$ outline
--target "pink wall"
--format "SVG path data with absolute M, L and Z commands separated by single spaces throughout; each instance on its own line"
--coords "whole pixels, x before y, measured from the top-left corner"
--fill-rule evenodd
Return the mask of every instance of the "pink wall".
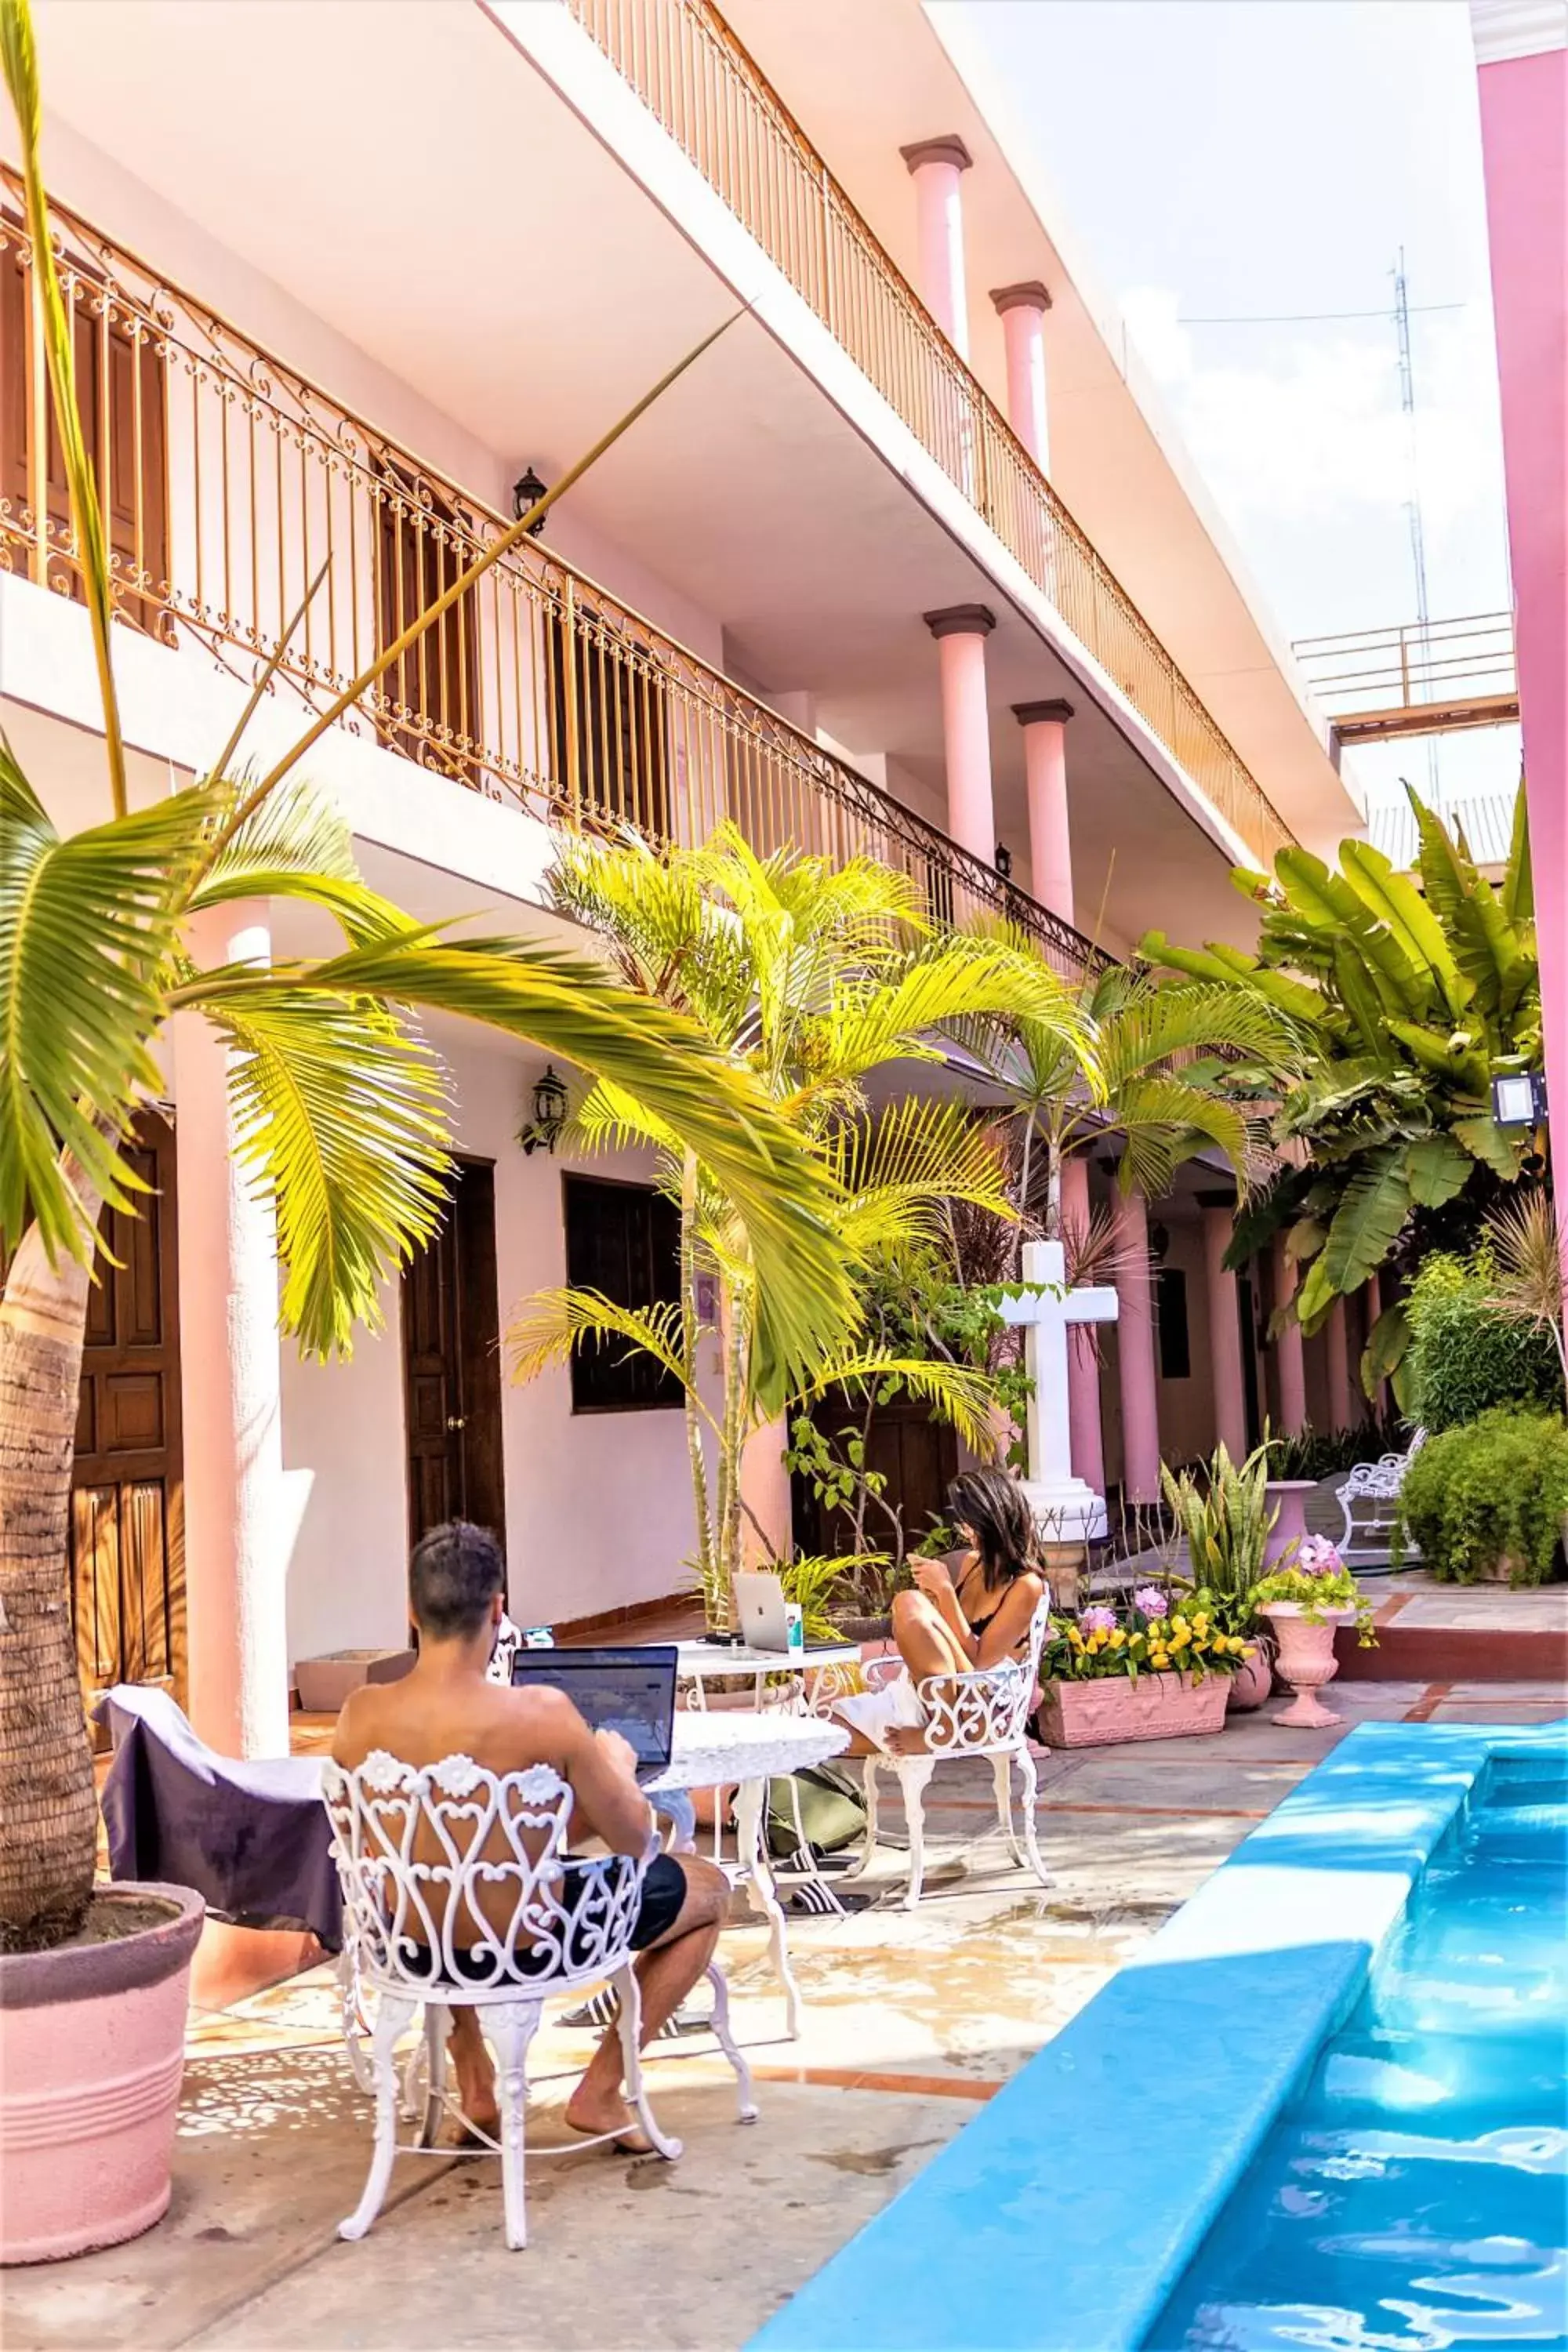
M 1568 488 L 1564 448 L 1568 434 L 1568 49 L 1481 63 L 1479 80 L 1501 403 L 1521 702 L 1536 891 L 1549 1092 L 1559 1135 L 1568 1135 Z

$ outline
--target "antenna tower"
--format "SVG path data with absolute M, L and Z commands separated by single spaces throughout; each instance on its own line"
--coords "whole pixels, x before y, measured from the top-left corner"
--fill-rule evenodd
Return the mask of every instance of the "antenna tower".
M 1393 274 L 1401 404 L 1405 424 L 1408 493 L 1406 509 L 1415 590 L 1418 657 L 1423 678 L 1422 699 L 1429 689 L 1429 612 L 1419 486 L 1418 458 L 1409 308 L 1403 245 Z M 1434 736 L 1427 740 L 1428 780 L 1434 804 L 1439 800 L 1438 745 Z

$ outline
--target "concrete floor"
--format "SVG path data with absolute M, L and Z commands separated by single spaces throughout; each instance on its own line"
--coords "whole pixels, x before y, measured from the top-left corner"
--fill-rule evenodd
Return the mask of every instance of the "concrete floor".
M 847 1918 L 795 1921 L 790 1940 L 807 2008 L 803 2039 L 789 2044 L 762 1933 L 739 1923 L 722 1939 L 739 2032 L 754 2063 L 763 2114 L 755 2127 L 736 2126 L 731 2078 L 706 2039 L 661 2047 L 649 2074 L 660 2120 L 687 2143 L 678 2166 L 589 2150 L 530 2166 L 530 2250 L 503 2250 L 497 2159 L 442 2154 L 400 2160 L 390 2202 L 366 2242 L 340 2243 L 333 2228 L 356 2201 L 369 2155 L 369 2112 L 342 2058 L 331 1976 L 321 1969 L 219 2012 L 193 2014 L 170 2216 L 132 2245 L 59 2266 L 8 2273 L 0 2299 L 0 2336 L 10 2352 L 172 2347 L 539 2347 L 559 2352 L 736 2347 L 1050 2037 L 1342 1736 L 1282 1730 L 1264 1709 L 1212 1738 L 1055 1754 L 1042 1759 L 1041 1840 L 1057 1881 L 1048 1894 L 1009 1866 L 994 1832 L 962 1853 L 991 1816 L 987 1767 L 940 1768 L 931 1787 L 931 1864 L 919 1913 L 898 1908 L 897 1857 L 881 1857 L 878 1906 Z M 1369 1719 L 1533 1721 L 1563 1714 L 1561 1685 L 1429 1685 L 1357 1682 L 1333 1694 L 1348 1723 Z M 586 2040 L 552 2023 L 539 2036 L 531 2067 L 531 2147 L 561 2141 L 560 2107 Z

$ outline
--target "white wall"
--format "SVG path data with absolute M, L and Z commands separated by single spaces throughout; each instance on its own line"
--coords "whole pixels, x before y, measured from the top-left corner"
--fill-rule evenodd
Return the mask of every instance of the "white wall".
M 679 1591 L 695 1541 L 681 1413 L 673 1410 L 574 1415 L 567 1370 L 556 1368 L 524 1388 L 503 1377 L 501 1405 L 511 1612 L 523 1622 L 546 1622 L 612 1610 Z M 338 1648 L 394 1644 L 404 1638 L 407 1515 L 401 1337 L 395 1288 L 383 1335 L 360 1340 L 350 1364 L 321 1368 L 286 1351 L 282 1377 L 285 1469 L 295 1484 L 300 1520 L 287 1583 L 289 1659 Z M 466 1045 L 455 1052 L 442 1040 L 456 1081 L 458 1149 L 495 1161 L 499 1303 L 501 1329 L 530 1294 L 566 1281 L 561 1176 L 574 1167 L 600 1175 L 645 1176 L 648 1163 L 637 1154 L 605 1155 L 590 1161 L 521 1152 L 513 1138 L 542 1056 Z

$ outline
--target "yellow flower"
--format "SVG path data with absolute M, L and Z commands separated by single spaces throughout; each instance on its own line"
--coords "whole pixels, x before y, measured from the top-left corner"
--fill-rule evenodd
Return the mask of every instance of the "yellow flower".
M 1114 1649 L 1121 1649 L 1127 1639 L 1124 1630 L 1118 1628 L 1111 1632 L 1108 1638 L 1110 1646 Z
M 1068 1637 L 1071 1643 L 1080 1649 L 1084 1646 L 1082 1634 L 1078 1627 L 1074 1625 L 1068 1629 Z
M 1158 1650 L 1152 1653 L 1151 1663 L 1157 1671 L 1169 1667 L 1170 1661 L 1167 1653 L 1163 1650 Z
M 1178 1621 L 1173 1627 L 1169 1637 L 1169 1643 L 1172 1648 L 1179 1648 L 1186 1646 L 1191 1639 L 1191 1630 L 1185 1622 Z

